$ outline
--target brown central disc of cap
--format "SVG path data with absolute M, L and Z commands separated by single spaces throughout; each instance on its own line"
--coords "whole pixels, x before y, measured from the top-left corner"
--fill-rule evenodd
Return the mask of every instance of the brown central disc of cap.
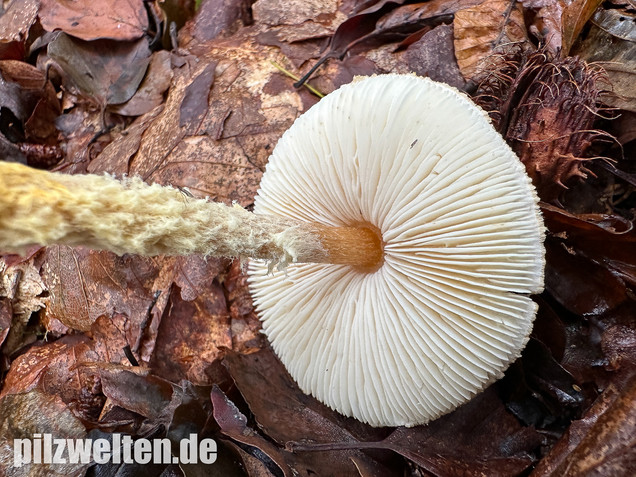
M 335 264 L 346 264 L 361 272 L 370 273 L 377 271 L 382 265 L 384 261 L 384 244 L 380 230 L 372 224 L 364 222 L 354 226 L 338 227 L 315 225 L 322 244 L 327 253 L 327 262 Z

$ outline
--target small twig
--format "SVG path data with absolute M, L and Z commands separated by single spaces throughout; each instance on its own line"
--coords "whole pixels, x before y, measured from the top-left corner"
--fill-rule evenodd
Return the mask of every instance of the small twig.
M 271 61 L 271 64 L 284 74 L 289 77 L 298 82 L 299 81 L 299 77 L 295 75 L 274 61 Z M 308 84 L 303 82 L 303 86 L 307 87 L 311 92 L 320 98 L 322 98 L 326 95 L 323 94 L 315 88 Z

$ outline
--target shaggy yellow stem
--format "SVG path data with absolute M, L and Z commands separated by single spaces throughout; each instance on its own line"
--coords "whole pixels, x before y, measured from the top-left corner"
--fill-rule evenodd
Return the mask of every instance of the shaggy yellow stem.
M 252 214 L 237 205 L 232 206 L 189 197 L 174 187 L 146 184 L 137 177 L 119 181 L 107 175 L 68 175 L 37 170 L 14 163 L 0 162 L 0 250 L 20 253 L 30 245 L 66 244 L 71 246 L 80 245 L 95 249 L 109 250 L 119 254 L 129 253 L 149 256 L 162 254 L 175 255 L 199 254 L 222 257 L 248 257 L 271 260 L 283 266 L 291 262 L 308 262 L 348 264 L 363 270 L 370 270 L 378 267 L 382 259 L 381 241 L 376 232 L 364 227 L 329 227 Z

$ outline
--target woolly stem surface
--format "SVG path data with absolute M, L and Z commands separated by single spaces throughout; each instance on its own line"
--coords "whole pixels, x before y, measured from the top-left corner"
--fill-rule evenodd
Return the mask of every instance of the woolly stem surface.
M 21 253 L 29 246 L 60 244 L 111 251 L 121 255 L 127 253 L 149 256 L 198 254 L 221 257 L 247 257 L 269 260 L 282 267 L 292 262 L 334 263 L 350 265 L 362 271 L 369 271 L 379 268 L 383 255 L 381 240 L 377 232 L 368 226 L 334 227 L 254 214 L 237 205 L 231 206 L 190 197 L 171 186 L 149 185 L 138 178 L 128 178 L 120 181 L 106 175 L 68 175 L 37 170 L 15 163 L 0 162 L 0 250 Z

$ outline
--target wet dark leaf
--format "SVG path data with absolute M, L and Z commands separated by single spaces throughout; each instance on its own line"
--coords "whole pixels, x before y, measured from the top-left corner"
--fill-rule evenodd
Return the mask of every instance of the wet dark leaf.
M 636 405 L 636 379 L 632 376 L 622 387 L 610 386 L 597 400 L 581 420 L 573 422 L 569 429 L 545 459 L 540 463 L 531 475 L 536 476 L 631 476 L 636 465 Z
M 627 291 L 624 283 L 621 279 L 604 267 L 587 259 L 568 248 L 566 243 L 557 239 L 549 238 L 546 243 L 547 256 L 546 277 L 546 290 L 566 308 L 580 315 L 600 315 L 618 306 L 627 299 Z
M 439 476 L 448 476 L 517 475 L 530 466 L 533 460 L 529 453 L 539 446 L 542 440 L 538 433 L 530 428 L 524 428 L 505 409 L 491 387 L 454 412 L 427 425 L 410 428 L 399 427 L 382 441 L 372 442 L 317 444 L 307 444 L 293 443 L 292 448 L 297 450 L 372 449 L 390 450 L 410 460 L 432 475 Z
M 281 450 L 265 439 L 247 425 L 247 419 L 240 411 L 217 386 L 214 386 L 211 393 L 211 398 L 214 410 L 214 417 L 220 428 L 223 434 L 237 442 L 258 449 L 267 459 L 258 460 L 267 468 L 274 464 L 286 477 L 292 475 L 283 455 Z M 257 453 L 256 458 L 261 457 Z
M 614 274 L 631 283 L 636 283 L 636 257 L 632 252 L 636 243 L 636 228 L 631 221 L 619 216 L 600 214 L 587 214 L 575 215 L 553 206 L 543 205 L 542 209 L 546 224 L 552 235 L 565 237 L 566 244 L 571 247 L 578 253 L 611 270 Z
M 328 449 L 328 454 L 323 453 L 295 451 L 294 462 L 289 462 L 289 466 L 306 471 L 310 469 L 323 475 L 341 475 L 355 472 L 355 466 L 350 458 L 356 457 L 373 465 L 373 460 L 356 449 L 357 442 L 354 433 L 370 437 L 384 434 L 383 430 L 376 430 L 354 420 L 344 418 L 300 391 L 269 348 L 246 356 L 230 352 L 225 359 L 229 371 L 264 433 L 280 445 L 284 445 L 290 441 L 298 441 L 316 443 L 348 443 L 351 447 L 343 450 L 338 448 Z

